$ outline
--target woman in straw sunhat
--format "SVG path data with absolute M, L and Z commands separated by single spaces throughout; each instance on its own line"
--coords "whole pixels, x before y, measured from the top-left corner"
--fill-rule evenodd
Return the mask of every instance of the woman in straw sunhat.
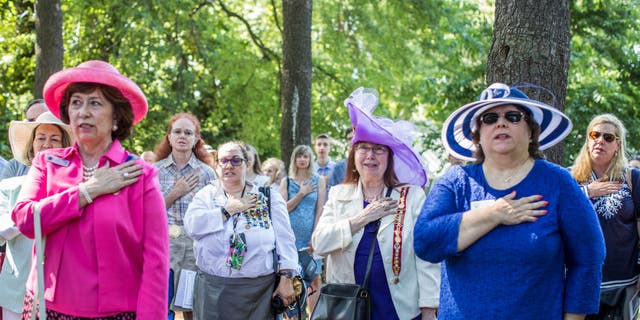
M 35 157 L 20 194 L 20 200 L 13 209 L 12 218 L 22 233 L 29 237 L 34 237 L 34 210 L 40 210 L 42 235 L 46 238 L 44 269 L 44 297 L 47 315 L 51 319 L 161 319 L 168 316 L 168 229 L 164 203 L 155 168 L 123 149 L 120 141 L 129 137 L 133 125 L 141 121 L 147 112 L 147 100 L 139 87 L 109 64 L 102 61 L 87 61 L 75 67 L 58 72 L 50 77 L 44 87 L 45 101 L 54 115 L 70 125 L 76 140 L 72 148 L 45 150 Z M 36 264 L 34 262 L 27 285 L 23 318 L 27 319 L 35 311 L 34 290 L 36 286 Z
M 8 254 L 5 262 L 0 273 L 0 304 L 3 320 L 13 320 L 20 319 L 25 292 L 25 285 L 31 263 L 31 254 L 33 241 L 21 234 L 11 219 L 11 210 L 15 203 L 25 177 L 24 175 L 4 178 L 0 183 L 0 243 L 5 242 Z M 69 147 L 72 142 L 72 134 L 70 128 L 58 119 L 50 112 L 45 112 L 34 121 L 12 121 L 9 128 L 9 138 L 14 158 L 21 163 L 28 167 L 35 156 L 41 151 L 53 148 L 60 148 Z

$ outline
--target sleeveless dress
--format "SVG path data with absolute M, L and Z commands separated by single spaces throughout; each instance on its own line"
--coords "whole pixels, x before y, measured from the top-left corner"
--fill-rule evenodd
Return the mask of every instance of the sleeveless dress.
M 309 247 L 310 240 L 313 230 L 315 220 L 316 204 L 318 195 L 317 190 L 306 195 L 299 203 L 294 210 L 290 212 L 289 218 L 296 240 L 296 248 L 299 250 L 303 248 Z M 289 177 L 287 190 L 289 200 L 300 191 L 300 186 L 294 179 Z M 317 185 L 318 181 L 318 175 L 311 177 L 311 182 Z

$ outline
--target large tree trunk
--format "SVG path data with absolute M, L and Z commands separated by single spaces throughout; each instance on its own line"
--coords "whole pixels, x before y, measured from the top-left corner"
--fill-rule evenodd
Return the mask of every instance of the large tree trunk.
M 296 145 L 304 144 L 311 145 L 311 89 L 312 75 L 311 52 L 311 34 L 312 0 L 283 0 L 283 64 L 281 80 L 281 110 L 282 114 L 281 131 L 281 156 L 288 168 L 291 152 Z
M 33 94 L 35 98 L 42 98 L 43 94 L 43 87 L 49 76 L 63 68 L 63 53 L 64 51 L 62 33 L 62 25 L 63 21 L 62 12 L 60 6 L 60 0 L 37 0 L 35 5 L 36 47 L 36 64 Z
M 527 84 L 539 85 L 551 91 L 553 95 L 540 90 L 522 90 L 532 98 L 546 103 L 564 111 L 570 55 L 569 6 L 569 0 L 514 1 L 510 0 L 496 0 L 495 20 L 492 44 L 487 63 L 487 83 L 502 82 L 510 85 Z M 544 152 L 549 160 L 556 163 L 562 163 L 563 144 L 561 143 Z

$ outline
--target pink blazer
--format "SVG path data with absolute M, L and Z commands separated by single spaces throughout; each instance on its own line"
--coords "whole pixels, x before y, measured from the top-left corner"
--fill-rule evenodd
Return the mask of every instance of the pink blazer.
M 12 211 L 12 218 L 22 233 L 30 238 L 34 238 L 33 208 L 38 203 L 41 208 L 42 232 L 46 240 L 44 268 L 45 276 L 45 297 L 47 308 L 67 314 L 84 317 L 101 317 L 129 311 L 137 312 L 137 319 L 164 319 L 167 315 L 169 255 L 167 221 L 164 202 L 160 189 L 156 169 L 140 160 L 135 160 L 144 166 L 144 173 L 137 182 L 114 194 L 99 196 L 90 204 L 79 210 L 79 185 L 83 177 L 81 158 L 76 143 L 73 147 L 43 151 L 36 156 L 21 191 L 20 199 Z M 112 167 L 124 162 L 128 155 L 117 139 L 99 161 L 100 168 L 108 162 Z M 26 286 L 32 295 L 36 286 L 36 257 L 34 252 L 30 276 Z

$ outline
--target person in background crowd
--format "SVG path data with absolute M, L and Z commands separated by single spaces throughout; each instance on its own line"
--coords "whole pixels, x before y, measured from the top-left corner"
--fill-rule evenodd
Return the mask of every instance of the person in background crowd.
M 331 174 L 328 184 L 327 188 L 328 190 L 332 187 L 343 182 L 345 175 L 346 167 L 347 163 L 347 159 L 343 159 L 336 163 Z M 350 128 L 345 131 L 345 140 L 350 144 L 353 138 L 353 128 Z
M 261 164 L 259 155 L 257 151 L 253 146 L 249 144 L 245 144 L 244 146 L 247 151 L 249 158 L 248 163 L 250 166 L 247 172 L 247 181 L 253 182 L 259 186 L 264 186 L 269 185 L 270 178 L 262 174 L 261 168 Z
M 26 291 L 27 273 L 31 265 L 31 255 L 33 244 L 32 240 L 21 234 L 11 219 L 11 211 L 17 200 L 25 175 L 2 179 L 0 183 L 0 243 L 6 243 L 7 249 L 7 260 L 0 273 L 0 304 L 3 320 L 17 320 L 21 318 L 21 313 Z M 29 167 L 33 159 L 40 151 L 53 148 L 65 148 L 72 145 L 72 133 L 69 126 L 64 124 L 50 112 L 44 112 L 34 122 L 24 121 L 12 121 L 9 128 L 9 139 L 14 158 Z
M 313 143 L 317 159 L 316 162 L 317 170 L 317 174 L 325 179 L 325 183 L 330 179 L 332 171 L 336 164 L 335 162 L 331 160 L 330 155 L 332 144 L 331 138 L 326 134 L 321 134 L 316 136 Z
M 153 151 L 147 150 L 149 151 L 145 151 L 141 154 L 141 158 L 146 162 L 150 164 L 152 164 L 156 162 L 157 160 L 157 156 Z
M 25 109 L 25 121 L 32 122 L 30 121 L 35 121 L 37 117 L 49 110 L 45 103 L 43 99 L 32 99 L 27 105 Z M 25 175 L 29 168 L 28 166 L 15 159 L 11 159 L 4 168 L 1 172 L 0 179 L 12 177 Z
M 638 233 L 640 214 L 640 194 L 632 188 L 640 188 L 640 171 L 627 167 L 626 150 L 626 130 L 622 122 L 613 114 L 602 114 L 594 117 L 587 127 L 585 142 L 571 169 L 571 174 L 582 187 L 584 192 L 590 199 L 595 209 L 605 241 L 606 249 L 606 256 L 602 271 L 602 281 L 600 285 L 600 306 L 597 314 L 589 315 L 586 319 L 619 319 L 630 320 L 627 307 L 631 298 L 637 290 L 640 268 L 638 264 L 638 248 L 639 238 Z
M 166 214 L 155 169 L 125 150 L 120 141 L 129 137 L 133 126 L 143 119 L 147 111 L 147 99 L 136 83 L 121 74 L 109 63 L 93 60 L 56 73 L 49 78 L 44 87 L 45 101 L 54 115 L 70 125 L 76 141 L 73 147 L 62 149 L 50 149 L 39 152 L 34 158 L 11 217 L 21 232 L 29 238 L 34 238 L 34 211 L 40 210 L 42 234 L 47 239 L 44 252 L 45 261 L 34 261 L 31 267 L 22 319 L 28 319 L 37 309 L 34 290 L 37 286 L 36 265 L 44 263 L 44 301 L 49 319 L 123 319 L 154 320 L 168 317 L 167 301 L 169 264 Z
M 183 219 L 188 207 L 197 191 L 215 180 L 215 172 L 208 164 L 211 158 L 205 147 L 205 143 L 201 138 L 199 121 L 195 116 L 187 113 L 178 113 L 169 120 L 165 136 L 155 148 L 155 152 L 160 160 L 153 164 L 158 170 L 162 193 L 164 197 L 167 216 L 169 227 L 171 268 L 174 272 L 174 294 L 171 303 L 171 310 L 183 312 L 183 317 L 187 320 L 192 319 L 192 311 L 188 306 L 175 304 L 180 277 L 183 270 L 196 271 L 195 259 L 193 249 L 193 240 L 184 232 Z
M 633 156 L 629 161 L 629 166 L 634 167 L 632 168 L 640 169 L 640 156 Z
M 359 87 L 345 101 L 355 132 L 347 160 L 346 176 L 343 183 L 332 188 L 323 212 L 313 234 L 312 242 L 315 252 L 327 257 L 327 283 L 363 283 L 371 245 L 375 246 L 369 282 L 369 288 L 373 306 L 372 319 L 436 319 L 440 282 L 440 266 L 418 259 L 412 249 L 413 226 L 425 197 L 422 187 L 428 183 L 427 172 L 419 156 L 411 147 L 414 140 L 413 124 L 407 121 L 396 121 L 371 115 L 378 103 L 377 92 Z M 321 310 L 318 304 L 314 313 Z
M 28 170 L 28 166 L 15 159 L 7 161 L 3 158 L 0 157 L 2 160 L 2 164 L 0 170 L 0 180 L 17 176 L 21 176 L 26 174 Z M 27 105 L 25 109 L 25 121 L 35 121 L 38 116 L 48 110 L 43 99 L 32 99 Z M 2 264 L 3 258 L 5 254 L 5 245 L 0 245 L 0 267 Z M 0 320 L 2 320 L 1 313 L 0 314 Z
M 431 188 L 414 229 L 414 248 L 419 257 L 432 262 L 444 261 L 438 317 L 442 319 L 583 319 L 585 314 L 597 312 L 601 266 L 605 255 L 603 239 L 593 208 L 567 170 L 543 159 L 540 151 L 552 147 L 571 132 L 572 122 L 559 110 L 542 102 L 530 99 L 519 89 L 496 82 L 484 90 L 479 100 L 463 106 L 452 113 L 443 125 L 442 140 L 446 149 L 457 158 L 476 162 L 465 166 L 454 166 Z
M 262 172 L 266 174 L 270 179 L 269 184 L 274 190 L 279 190 L 279 185 L 282 180 L 286 175 L 286 170 L 283 161 L 279 159 L 275 158 L 269 158 L 262 163 Z
M 198 269 L 195 282 L 193 311 L 196 319 L 217 320 L 243 320 L 247 319 L 266 320 L 274 319 L 274 315 L 271 311 L 271 300 L 278 296 L 286 307 L 295 301 L 291 278 L 299 273 L 294 236 L 290 226 L 285 202 L 277 192 L 270 193 L 270 200 L 259 190 L 259 186 L 245 179 L 251 167 L 248 162 L 249 156 L 242 142 L 228 142 L 218 146 L 218 163 L 219 179 L 206 186 L 196 194 L 185 216 L 185 231 L 195 240 L 195 252 Z M 279 282 L 276 287 L 275 273 L 279 273 Z
M 326 197 L 325 179 L 321 178 L 316 172 L 315 162 L 313 160 L 313 152 L 309 146 L 305 145 L 297 145 L 292 152 L 289 167 L 289 177 L 283 178 L 280 184 L 280 193 L 287 203 L 287 209 L 289 213 L 289 219 L 296 238 L 296 249 L 301 250 L 306 249 L 309 253 L 313 253 L 313 248 L 311 245 L 311 236 L 320 216 L 321 216 Z M 322 271 L 322 257 L 314 257 L 316 261 L 316 274 L 311 284 L 312 288 L 316 290 L 320 289 L 321 285 L 320 275 Z M 308 303 L 309 311 L 313 310 L 318 295 L 313 295 L 309 297 Z

